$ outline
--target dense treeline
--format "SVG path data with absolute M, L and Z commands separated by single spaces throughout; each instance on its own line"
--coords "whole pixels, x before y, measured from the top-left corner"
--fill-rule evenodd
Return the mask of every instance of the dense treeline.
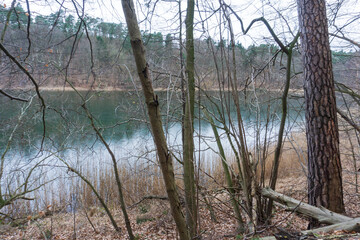
M 101 19 L 88 16 L 82 18 L 67 14 L 63 10 L 47 15 L 29 15 L 19 3 L 9 15 L 8 28 L 4 32 L 4 28 L 11 7 L 0 6 L 0 27 L 2 31 L 2 42 L 20 62 L 27 66 L 28 71 L 40 82 L 40 86 L 47 87 L 59 87 L 66 86 L 64 78 L 68 80 L 78 87 L 113 88 L 131 88 L 135 84 L 131 77 L 136 71 L 132 58 L 131 47 L 126 27 L 123 23 L 113 23 L 105 22 Z M 245 87 L 252 77 L 256 77 L 256 83 L 258 87 L 267 86 L 279 87 L 283 82 L 285 73 L 284 68 L 285 63 L 278 47 L 272 44 L 252 45 L 246 48 L 237 42 L 236 53 L 238 58 L 237 67 Z M 180 87 L 180 74 L 181 70 L 178 34 L 163 34 L 159 32 L 152 33 L 143 31 L 142 33 L 154 81 L 154 86 L 158 88 L 164 88 L 168 86 L 168 77 L 175 77 L 171 82 Z M 198 82 L 202 86 L 210 89 L 217 88 L 215 69 L 212 52 L 213 48 L 219 59 L 221 58 L 220 48 L 222 44 L 230 51 L 231 47 L 228 41 L 215 41 L 209 38 L 195 40 L 195 57 Z M 358 66 L 360 65 L 358 58 L 353 58 L 354 53 L 342 52 L 333 52 L 333 59 L 336 79 L 350 83 L 355 83 Z M 1 59 L 1 70 L 3 77 L 1 88 L 15 88 L 32 86 L 25 75 L 2 54 Z M 294 70 L 301 73 L 301 62 L 299 52 L 294 52 Z M 301 81 L 293 81 L 293 88 L 302 87 Z M 29 34 L 27 29 L 30 23 Z

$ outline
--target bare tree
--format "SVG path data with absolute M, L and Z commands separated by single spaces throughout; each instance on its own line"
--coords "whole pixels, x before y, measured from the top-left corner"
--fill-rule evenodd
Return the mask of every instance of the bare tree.
M 194 162 L 194 139 L 193 135 L 194 131 L 194 117 L 195 95 L 195 69 L 194 62 L 195 58 L 194 53 L 194 38 L 193 34 L 194 28 L 194 0 L 188 0 L 187 6 L 186 25 L 186 65 L 187 87 L 185 106 L 184 127 L 183 155 L 184 169 L 184 181 L 186 205 L 186 218 L 191 237 L 194 237 L 196 233 L 197 213 L 196 200 L 196 196 Z
M 134 4 L 132 0 L 122 0 L 122 4 L 127 24 L 134 56 L 145 99 L 154 140 L 156 146 L 160 164 L 172 212 L 173 217 L 180 235 L 180 239 L 185 240 L 190 239 L 189 232 L 187 228 L 184 216 L 182 212 L 176 185 L 173 166 L 172 157 L 167 145 L 163 129 L 159 107 L 158 97 L 154 92 L 149 73 L 149 67 L 146 61 L 145 55 L 145 51 L 135 12 Z

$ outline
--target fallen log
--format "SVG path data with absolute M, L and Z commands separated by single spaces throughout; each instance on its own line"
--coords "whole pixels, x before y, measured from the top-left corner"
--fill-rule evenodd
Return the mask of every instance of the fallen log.
M 350 232 L 354 231 L 356 232 L 360 232 L 360 217 L 358 218 L 356 218 L 349 221 L 344 222 L 331 225 L 323 227 L 310 230 L 302 231 L 303 234 L 314 234 L 327 233 L 337 231 L 343 231 Z
M 305 235 L 327 233 L 337 231 L 346 231 L 351 232 L 353 231 L 360 232 L 360 218 L 351 218 L 331 211 L 323 207 L 316 207 L 302 202 L 292 198 L 276 192 L 268 187 L 262 189 L 262 195 L 275 201 L 279 203 L 287 209 L 318 220 L 319 222 L 333 225 L 327 226 L 310 230 L 302 231 L 301 234 Z M 264 240 L 271 240 L 276 238 L 271 236 L 270 237 L 260 238 Z
M 308 239 L 310 238 L 305 238 L 305 236 L 323 234 L 331 233 L 335 231 L 340 231 L 351 232 L 355 231 L 356 232 L 360 232 L 360 218 L 355 218 L 353 220 L 341 223 L 339 223 L 323 227 L 310 230 L 301 231 L 301 236 L 290 238 L 287 239 Z M 266 236 L 268 237 L 263 237 L 259 239 L 262 240 L 273 240 L 280 239 L 274 236 Z M 360 236 L 357 234 L 348 234 L 355 236 Z M 326 235 L 325 237 L 320 237 L 323 239 L 327 239 Z M 346 237 L 348 235 L 343 235 L 342 237 Z M 334 237 L 335 236 L 331 235 L 330 238 Z
M 261 194 L 266 197 L 280 203 L 285 206 L 286 210 L 294 211 L 303 215 L 316 219 L 321 223 L 330 224 L 334 224 L 348 222 L 355 219 L 336 213 L 331 211 L 323 207 L 316 207 L 303 202 L 299 201 L 295 199 L 276 192 L 267 186 L 266 188 L 263 188 Z
M 360 234 L 358 233 L 353 234 L 349 234 L 343 233 L 345 234 L 327 235 L 321 235 L 316 238 L 316 237 L 313 239 L 319 239 L 319 238 L 324 240 L 326 239 L 330 240 L 331 239 L 347 239 L 351 238 L 358 239 L 360 236 Z M 260 240 L 277 240 L 276 237 L 272 236 L 266 236 L 268 237 L 262 237 L 258 239 Z M 298 239 L 300 240 L 309 239 L 308 236 L 303 235 L 305 236 L 300 236 Z M 294 240 L 296 239 L 292 239 L 290 240 Z

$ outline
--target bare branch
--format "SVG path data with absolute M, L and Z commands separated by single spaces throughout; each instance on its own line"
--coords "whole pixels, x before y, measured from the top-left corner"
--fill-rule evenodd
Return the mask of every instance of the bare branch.
M 281 50 L 287 54 L 290 52 L 288 50 L 285 46 L 277 36 L 269 24 L 267 20 L 263 17 L 257 18 L 252 20 L 248 27 L 245 30 L 243 23 L 243 22 L 239 15 L 228 5 L 224 3 L 223 4 L 225 7 L 230 9 L 231 11 L 239 21 L 240 23 L 243 34 L 246 35 L 251 28 L 253 24 L 260 21 L 264 23 L 271 35 L 274 39 L 281 49 Z
M 340 39 L 345 40 L 356 46 L 360 48 L 360 43 L 348 38 L 344 36 L 340 36 L 336 34 L 330 33 L 329 34 L 329 35 Z
M 12 96 L 0 89 L 0 94 L 2 94 L 7 97 L 11 99 L 11 100 L 15 100 L 25 102 L 29 102 L 29 100 L 24 99 Z
M 31 74 L 30 74 L 28 70 L 23 67 L 21 63 L 19 63 L 13 55 L 6 49 L 2 43 L 0 43 L 0 48 L 7 56 L 12 61 L 20 68 L 31 81 L 35 88 L 36 93 L 41 103 L 42 116 L 43 130 L 43 134 L 41 142 L 41 148 L 40 148 L 41 150 L 45 139 L 46 130 L 45 115 L 45 110 L 46 108 L 45 101 L 41 94 L 40 93 L 39 85 L 38 84 Z

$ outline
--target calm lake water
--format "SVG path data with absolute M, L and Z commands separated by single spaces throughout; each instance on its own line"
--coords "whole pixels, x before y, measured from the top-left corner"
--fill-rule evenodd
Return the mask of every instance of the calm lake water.
M 154 150 L 151 133 L 147 123 L 146 111 L 142 98 L 138 96 L 136 92 L 112 92 L 92 93 L 86 96 L 86 92 L 81 92 L 88 99 L 87 105 L 103 135 L 115 153 L 119 161 L 137 160 L 142 158 L 155 157 L 150 152 Z M 42 92 L 46 105 L 46 137 L 44 143 L 44 150 L 60 151 L 64 157 L 73 151 L 81 151 L 83 156 L 104 153 L 105 149 L 90 126 L 90 122 L 81 106 L 83 102 L 75 92 Z M 0 97 L 1 108 L 0 113 L 0 123 L 1 131 L 0 140 L 2 153 L 3 152 L 9 137 L 14 128 L 18 125 L 8 154 L 13 154 L 13 157 L 32 158 L 38 153 L 43 133 L 42 116 L 38 99 L 35 97 L 19 123 L 19 117 L 28 104 L 10 100 L 4 97 Z M 272 122 L 268 127 L 270 136 L 276 136 L 281 115 L 280 102 L 275 94 L 271 96 L 262 96 L 260 92 L 257 96 L 259 103 L 256 102 L 254 96 L 247 96 L 247 104 L 242 105 L 242 113 L 247 137 L 247 141 L 250 146 L 254 145 L 255 134 L 258 130 L 261 136 L 265 134 L 265 120 L 269 115 Z M 167 93 L 163 92 L 158 94 L 160 99 L 164 128 L 168 142 L 174 152 L 181 152 L 181 125 L 179 121 L 181 117 L 180 93 Z M 210 148 L 217 149 L 211 127 L 204 119 L 198 120 L 199 113 L 196 109 L 195 132 L 195 140 L 197 148 L 203 150 Z M 289 100 L 288 129 L 299 130 L 303 119 L 302 104 L 302 100 Z M 211 97 L 211 101 L 204 96 L 200 97 L 200 104 L 205 106 L 218 117 L 217 110 L 211 102 L 219 103 L 220 98 L 218 93 L 208 93 Z M 230 116 L 236 127 L 236 114 L 234 105 L 226 103 L 227 107 L 230 111 Z M 223 98 L 226 102 L 231 96 L 226 94 Z M 225 150 L 229 148 L 227 141 L 224 139 Z M 28 93 L 24 97 L 29 98 L 32 93 Z M 243 95 L 241 101 L 246 102 Z M 203 118 L 201 111 L 199 117 Z
M 154 149 L 146 115 L 146 111 L 142 98 L 138 96 L 136 92 L 114 92 L 92 93 L 86 96 L 86 92 L 81 92 L 88 99 L 87 105 L 103 135 L 115 153 L 119 161 L 135 160 L 143 158 L 154 157 L 151 153 Z M 73 151 L 81 151 L 83 156 L 104 153 L 105 149 L 90 126 L 90 122 L 81 106 L 83 102 L 75 92 L 42 92 L 46 105 L 46 136 L 43 149 L 53 151 L 61 151 L 64 157 Z M 10 100 L 4 97 L 0 97 L 1 108 L 0 113 L 0 123 L 1 131 L 0 140 L 2 153 L 3 152 L 9 137 L 14 128 L 18 124 L 9 154 L 16 154 L 12 157 L 33 158 L 38 152 L 43 134 L 42 117 L 38 99 L 35 97 L 19 123 L 18 119 L 28 104 Z M 276 99 L 278 95 L 264 96 L 259 92 L 257 98 L 258 104 L 254 96 L 247 96 L 247 104 L 242 105 L 242 113 L 249 146 L 253 146 L 256 132 L 260 132 L 260 136 L 265 134 L 265 120 L 270 115 L 271 123 L 268 128 L 270 136 L 276 136 L 281 115 L 280 101 Z M 181 125 L 179 121 L 181 117 L 180 93 L 167 93 L 163 92 L 158 94 L 160 99 L 164 128 L 168 142 L 174 152 L 181 152 Z M 195 140 L 197 148 L 203 150 L 211 148 L 217 149 L 211 127 L 204 119 L 198 120 L 199 113 L 196 109 L 195 131 L 197 136 Z M 302 105 L 302 100 L 289 100 L 288 129 L 299 130 L 303 119 Z M 200 104 L 205 106 L 218 117 L 217 110 L 211 102 L 219 103 L 219 93 L 208 93 L 211 97 L 211 101 L 204 96 L 200 97 Z M 236 113 L 233 105 L 227 103 L 225 107 L 229 108 L 231 118 L 236 127 Z M 231 96 L 226 94 L 223 98 L 226 102 Z M 229 148 L 227 141 L 224 139 L 225 150 Z M 30 92 L 23 97 L 29 98 Z M 246 102 L 243 95 L 241 101 Z M 201 111 L 199 117 L 203 118 Z
M 21 183 L 31 168 L 37 164 L 41 163 L 33 174 L 30 186 L 35 186 L 56 179 L 47 185 L 32 194 L 44 199 L 56 196 L 58 189 L 69 194 L 74 192 L 72 187 L 75 179 L 80 180 L 71 176 L 60 158 L 75 168 L 86 172 L 88 168 L 94 174 L 111 168 L 111 161 L 110 156 L 92 128 L 84 110 L 81 106 L 83 102 L 75 92 L 42 92 L 46 105 L 46 133 L 43 145 L 41 150 L 43 129 L 40 103 L 36 96 L 32 100 L 31 104 L 16 101 L 0 96 L 0 151 L 2 155 L 5 151 L 9 138 L 13 137 L 10 146 L 4 158 L 4 173 L 1 183 L 4 189 L 8 187 L 16 187 L 17 183 Z M 86 92 L 80 92 L 87 100 L 86 105 L 95 119 L 95 123 L 112 149 L 120 166 L 133 170 L 146 169 L 145 165 L 151 165 L 157 161 L 151 133 L 147 121 L 146 110 L 141 97 L 135 92 L 107 92 L 86 94 Z M 255 141 L 262 142 L 265 138 L 265 126 L 266 118 L 270 119 L 267 129 L 267 139 L 275 142 L 281 115 L 279 94 L 265 95 L 260 91 L 255 95 L 241 96 L 241 108 L 246 134 L 246 140 L 250 150 L 255 146 Z M 164 128 L 169 146 L 173 153 L 181 159 L 182 144 L 180 123 L 182 110 L 179 92 L 170 93 L 160 92 L 159 96 Z M 210 162 L 218 159 L 216 154 L 218 150 L 211 127 L 203 118 L 202 112 L 197 108 L 195 112 L 196 118 L 194 122 L 196 154 L 197 160 L 200 152 L 200 160 Z M 230 100 L 231 96 L 227 94 L 221 97 L 218 92 L 207 92 L 210 99 L 203 95 L 200 99 L 200 104 L 206 107 L 216 117 L 220 117 L 214 104 L 219 104 L 220 99 L 224 101 L 232 122 L 237 128 L 236 111 Z M 303 131 L 304 114 L 302 110 L 303 99 L 289 99 L 289 108 L 286 128 L 286 132 L 295 131 Z M 223 132 L 219 127 L 225 151 L 230 154 L 230 145 Z M 30 92 L 19 95 L 27 100 L 35 94 Z M 58 193 L 58 198 L 65 194 Z M 217 121 L 218 127 L 223 126 Z M 12 93 L 18 96 L 18 91 Z M 225 121 L 229 124 L 228 116 Z

